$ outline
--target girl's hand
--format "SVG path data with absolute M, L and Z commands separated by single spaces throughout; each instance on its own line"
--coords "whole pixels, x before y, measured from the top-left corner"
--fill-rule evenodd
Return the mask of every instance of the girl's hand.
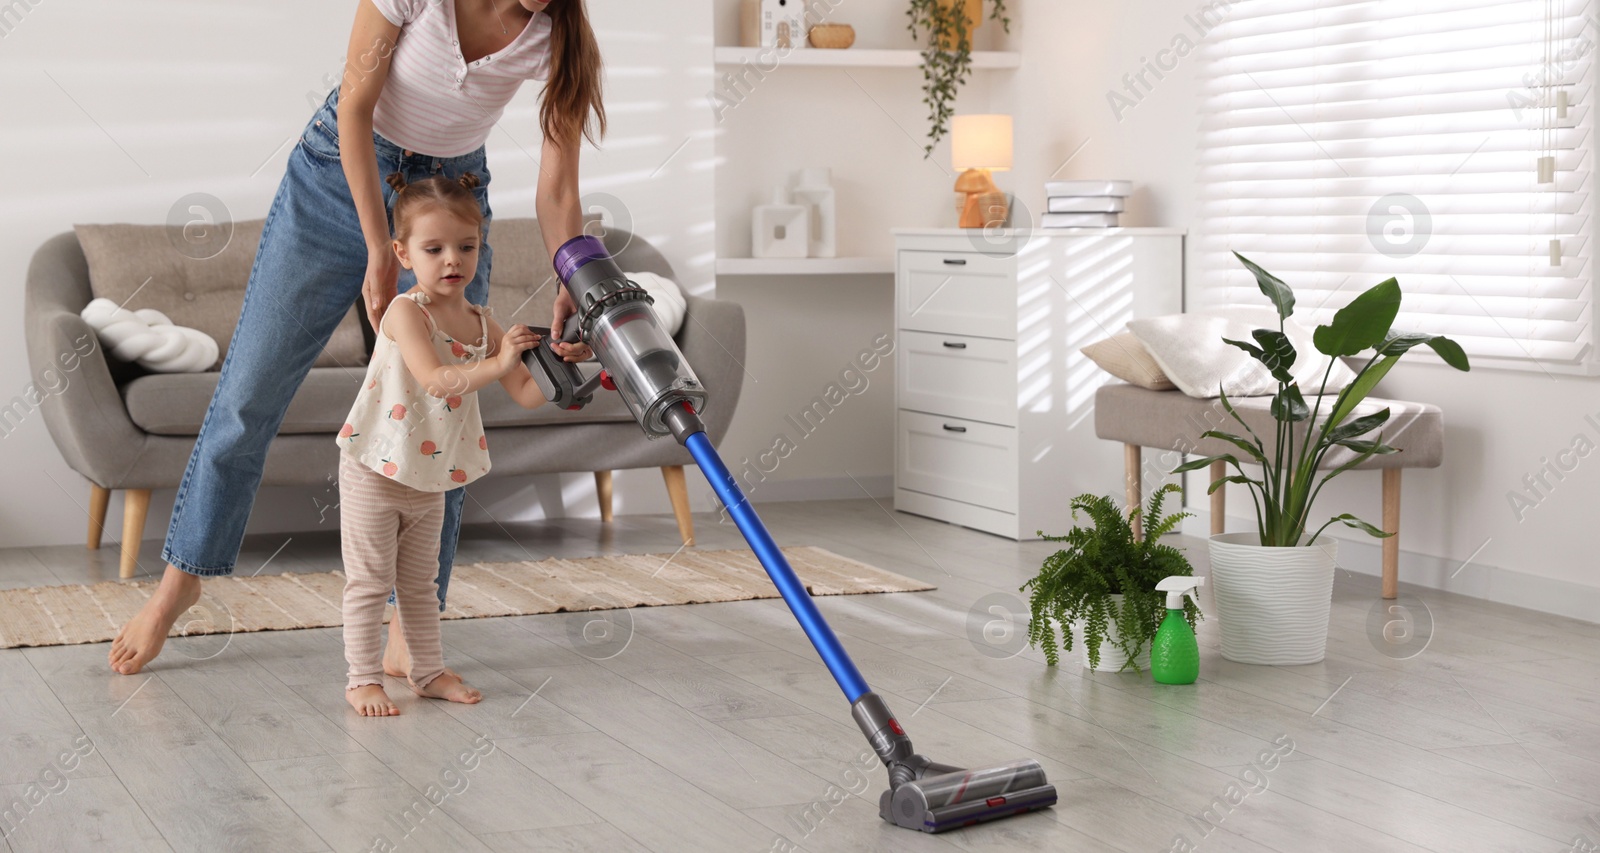
M 363 282 L 362 293 L 368 320 L 375 332 L 380 328 L 381 320 L 389 305 L 396 298 L 399 263 L 394 253 L 387 245 L 381 251 L 369 250 L 367 269 Z
M 558 344 L 557 352 L 562 355 L 564 361 L 571 363 L 586 361 L 593 357 L 593 353 L 589 345 L 579 342 L 570 344 Z
M 521 361 L 522 354 L 538 345 L 542 337 L 523 324 L 516 324 L 507 331 L 501 340 L 497 356 L 500 361 L 500 366 L 507 372 L 513 370 Z

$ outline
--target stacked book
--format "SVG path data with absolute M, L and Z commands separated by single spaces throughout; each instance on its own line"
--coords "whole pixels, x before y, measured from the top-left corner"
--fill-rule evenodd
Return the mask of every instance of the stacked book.
M 1118 226 L 1118 215 L 1124 208 L 1124 200 L 1131 192 L 1133 182 L 1122 180 L 1065 180 L 1046 182 L 1047 211 L 1040 219 L 1040 228 L 1113 227 Z

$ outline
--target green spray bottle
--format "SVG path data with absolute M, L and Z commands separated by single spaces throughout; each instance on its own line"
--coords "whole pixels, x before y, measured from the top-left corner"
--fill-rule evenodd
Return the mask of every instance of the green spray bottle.
M 1155 682 L 1166 684 L 1193 684 L 1197 678 L 1199 669 L 1199 650 L 1195 635 L 1185 616 L 1183 599 L 1186 594 L 1196 601 L 1195 590 L 1205 582 L 1205 577 L 1171 576 L 1159 581 L 1156 590 L 1167 593 L 1167 612 L 1152 642 L 1150 656 L 1151 671 Z

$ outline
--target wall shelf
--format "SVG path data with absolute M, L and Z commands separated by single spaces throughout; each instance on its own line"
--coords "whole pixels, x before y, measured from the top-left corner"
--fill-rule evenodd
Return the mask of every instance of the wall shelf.
M 850 67 L 919 67 L 922 62 L 921 51 L 912 49 L 866 49 L 858 48 L 836 49 L 802 48 L 793 50 L 778 59 L 775 48 L 719 46 L 714 49 L 714 60 L 717 65 L 738 65 L 748 62 L 767 71 L 775 62 L 777 66 Z M 1007 51 L 972 51 L 971 56 L 973 69 L 1005 69 L 1020 67 L 1021 53 Z
M 717 258 L 715 266 L 716 275 L 728 276 L 813 275 L 893 274 L 895 270 L 894 260 L 889 257 L 839 257 L 827 258 Z

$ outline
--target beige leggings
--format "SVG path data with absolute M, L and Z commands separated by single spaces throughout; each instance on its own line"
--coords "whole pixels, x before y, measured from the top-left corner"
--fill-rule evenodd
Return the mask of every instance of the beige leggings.
M 366 684 L 382 684 L 383 611 L 392 588 L 395 593 L 403 634 L 412 659 L 409 675 L 412 685 L 423 686 L 444 671 L 437 591 L 438 560 L 444 511 L 444 492 L 423 492 L 391 480 L 341 452 L 339 483 L 342 558 L 347 579 L 343 603 L 345 657 L 349 665 L 347 690 Z

